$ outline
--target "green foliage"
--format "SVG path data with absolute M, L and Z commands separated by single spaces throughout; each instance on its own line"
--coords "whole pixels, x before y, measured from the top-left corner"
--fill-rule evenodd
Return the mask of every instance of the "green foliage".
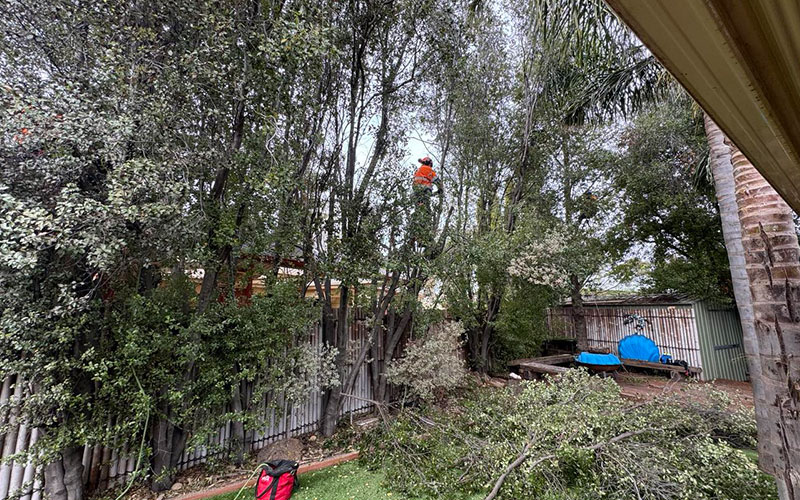
M 591 74 L 591 62 L 607 62 L 613 55 L 597 50 L 601 44 L 592 37 L 615 38 L 621 45 L 627 33 L 599 2 L 534 2 L 506 6 L 488 2 L 460 17 L 456 9 L 446 39 L 453 43 L 441 65 L 443 77 L 432 85 L 431 95 L 436 105 L 424 107 L 427 120 L 447 156 L 455 218 L 451 247 L 440 275 L 448 308 L 466 326 L 470 366 L 484 371 L 512 351 L 534 352 L 542 326 L 533 326 L 534 317 L 542 317 L 546 301 L 533 300 L 529 318 L 523 322 L 514 318 L 523 310 L 512 305 L 522 297 L 519 281 L 550 288 L 556 294 L 579 292 L 609 262 L 605 245 L 616 200 L 607 178 L 618 158 L 610 143 L 613 131 L 597 127 L 564 125 L 563 117 Z M 591 33 L 580 32 L 578 41 L 565 26 L 586 16 L 608 22 Z
M 728 302 L 732 293 L 728 263 L 713 188 L 701 170 L 708 154 L 702 119 L 693 111 L 691 103 L 685 99 L 677 103 L 665 103 L 654 107 L 636 119 L 622 137 L 626 151 L 622 167 L 616 175 L 616 187 L 620 190 L 622 202 L 622 216 L 615 228 L 616 247 L 623 252 L 633 249 L 633 254 L 650 254 L 649 264 L 637 278 L 652 292 L 672 292 L 685 293 L 693 297 Z M 638 266 L 634 265 L 619 269 L 621 277 Z
M 294 108 L 310 104 L 297 89 L 310 82 L 316 86 L 322 65 L 319 57 L 333 52 L 326 12 L 303 0 L 275 4 L 229 1 L 73 5 L 56 2 L 12 6 L 0 22 L 4 63 L 0 69 L 0 251 L 0 378 L 18 374 L 27 396 L 12 403 L 21 418 L 42 431 L 39 461 L 47 461 L 74 444 L 139 442 L 148 422 L 164 421 L 198 441 L 206 430 L 229 416 L 223 413 L 233 394 L 246 386 L 254 396 L 232 418 L 256 426 L 257 398 L 269 389 L 286 390 L 288 399 L 299 400 L 313 388 L 339 383 L 331 365 L 335 350 L 309 351 L 305 337 L 316 312 L 301 299 L 298 283 L 268 283 L 267 294 L 240 308 L 232 299 L 216 304 L 217 295 L 233 295 L 235 276 L 227 276 L 230 291 L 211 290 L 212 303 L 204 314 L 197 314 L 195 285 L 185 277 L 198 271 L 234 274 L 240 262 L 245 270 L 280 239 L 294 237 L 277 231 L 274 214 L 299 179 L 274 170 L 301 157 L 305 148 L 294 139 L 308 134 L 305 124 L 288 127 L 279 145 L 270 140 Z M 237 105 L 248 120 L 241 127 L 241 145 L 232 140 Z
M 518 5 L 434 1 L 352 2 L 205 0 L 197 2 L 12 3 L 0 21 L 0 133 L 0 377 L 18 374 L 29 394 L 15 409 L 45 436 L 39 442 L 42 461 L 73 445 L 129 441 L 151 431 L 144 423 L 162 422 L 198 443 L 226 418 L 256 429 L 264 392 L 274 390 L 297 402 L 314 388 L 335 386 L 348 379 L 349 337 L 338 335 L 338 347 L 307 348 L 305 331 L 320 311 L 309 306 L 298 292 L 313 281 L 326 319 L 333 317 L 330 285 L 338 279 L 343 305 L 371 309 L 367 323 L 376 337 L 398 316 L 412 312 L 415 329 L 429 324 L 417 297 L 430 276 L 464 329 L 473 368 L 536 353 L 544 330 L 544 309 L 562 293 L 577 293 L 606 265 L 609 230 L 618 231 L 617 257 L 634 245 L 653 245 L 653 264 L 645 280 L 654 289 L 725 295 L 724 256 L 709 192 L 687 187 L 697 176 L 680 169 L 704 156 L 701 137 L 686 111 L 662 110 L 639 119 L 625 136 L 626 160 L 619 162 L 612 128 L 565 125 L 565 112 L 579 119 L 596 111 L 581 105 L 587 83 L 606 70 L 605 87 L 628 84 L 622 70 L 633 65 L 647 87 L 647 57 L 599 1 L 539 0 Z M 422 396 L 453 388 L 462 372 L 454 357 L 456 331 L 441 337 L 438 330 L 411 348 L 394 375 Z M 446 197 L 417 211 L 408 173 L 399 167 L 409 133 L 418 120 L 435 140 Z M 287 257 L 304 260 L 302 280 L 284 283 L 268 279 L 266 294 L 239 305 L 235 299 L 239 278 L 273 274 L 262 263 Z M 564 482 L 596 481 L 580 475 L 593 464 L 581 449 L 563 448 Z M 325 342 L 337 340 L 334 321 L 323 322 Z M 629 97 L 608 106 L 625 110 L 639 103 Z M 198 304 L 195 276 L 208 284 Z M 433 261 L 434 235 L 446 250 Z M 178 439 L 158 449 L 182 453 Z M 622 211 L 615 190 L 628 197 Z M 622 212 L 624 221 L 613 228 L 610 221 Z M 622 169 L 611 186 L 608 175 Z
M 504 295 L 499 314 L 494 324 L 496 332 L 492 347 L 492 354 L 497 367 L 505 367 L 507 362 L 514 359 L 535 357 L 541 354 L 542 342 L 549 336 L 546 311 L 557 300 L 557 296 L 551 287 L 532 284 L 524 280 L 514 279 Z
M 509 475 L 502 488 L 500 498 L 602 499 L 655 498 L 767 500 L 775 497 L 774 484 L 743 453 L 732 446 L 754 439 L 755 427 L 752 411 L 730 411 L 730 400 L 706 386 L 689 389 L 678 397 L 663 396 L 646 403 L 633 404 L 622 397 L 614 381 L 600 379 L 574 369 L 554 383 L 522 382 L 520 389 L 476 391 L 459 399 L 459 410 L 446 412 L 433 408 L 423 414 L 407 410 L 388 428 L 377 429 L 363 444 L 363 452 L 373 465 L 384 469 L 393 486 L 410 495 L 412 488 L 422 488 L 422 493 L 440 498 L 461 498 L 474 492 L 487 491 L 502 472 L 519 455 L 525 443 L 529 443 L 528 458 Z
M 512 250 L 509 239 L 500 229 L 486 234 L 463 235 L 467 238 L 455 244 L 453 249 L 441 258 L 447 274 L 444 278 L 444 292 L 448 302 L 448 308 L 454 316 L 460 319 L 466 328 L 473 328 L 478 324 L 485 305 L 476 299 L 476 295 L 490 293 L 495 290 L 502 290 L 508 280 L 507 266 Z
M 428 400 L 452 390 L 460 386 L 467 374 L 461 354 L 461 338 L 465 330 L 459 323 L 445 321 L 430 326 L 423 337 L 412 342 L 406 347 L 403 357 L 392 362 L 387 371 L 387 379 L 392 383 L 408 387 L 414 395 Z
M 231 302 L 214 304 L 205 315 L 196 315 L 186 306 L 194 297 L 194 284 L 178 277 L 147 296 L 133 295 L 111 322 L 111 343 L 116 359 L 106 361 L 108 369 L 102 376 L 94 375 L 101 388 L 98 398 L 122 403 L 117 411 L 124 412 L 125 401 L 137 394 L 137 377 L 152 402 L 145 410 L 153 416 L 166 416 L 169 408 L 171 418 L 193 429 L 199 445 L 208 432 L 214 432 L 228 419 L 244 420 L 247 428 L 259 429 L 265 425 L 262 404 L 264 392 L 284 390 L 291 401 L 303 400 L 312 390 L 338 384 L 337 376 L 331 366 L 335 351 L 312 352 L 306 341 L 309 327 L 315 319 L 315 310 L 297 295 L 295 285 L 289 282 L 278 282 L 270 285 L 268 294 L 254 296 L 249 304 L 241 305 Z M 231 396 L 245 382 L 252 392 L 251 401 L 245 402 L 243 414 L 231 414 L 223 411 Z M 191 366 L 195 376 L 187 380 L 187 366 Z M 132 422 L 145 416 L 140 413 L 129 417 Z
M 511 275 L 534 285 L 544 285 L 563 295 L 569 294 L 575 286 L 570 277 L 576 276 L 582 284 L 598 272 L 607 259 L 607 253 L 604 247 L 604 234 L 599 227 L 581 227 L 581 221 L 564 222 L 558 219 L 550 218 L 540 221 L 535 219 L 527 221 L 530 225 L 519 230 L 516 236 L 520 242 L 521 250 L 510 263 L 508 271 Z

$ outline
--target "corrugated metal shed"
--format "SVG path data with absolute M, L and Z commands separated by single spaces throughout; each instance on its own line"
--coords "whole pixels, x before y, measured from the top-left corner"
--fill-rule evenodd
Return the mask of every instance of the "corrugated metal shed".
M 747 380 L 748 376 L 746 360 L 743 345 L 743 339 L 740 321 L 736 307 L 732 305 L 720 305 L 705 301 L 698 301 L 693 304 L 700 343 L 701 354 L 704 366 L 704 371 L 710 381 L 717 378 L 736 380 Z
M 589 345 L 593 347 L 609 347 L 616 353 L 619 340 L 634 332 L 632 325 L 623 324 L 625 316 L 637 313 L 649 321 L 644 333 L 658 345 L 661 352 L 686 361 L 692 366 L 703 368 L 702 380 L 710 380 L 721 378 L 735 380 L 747 380 L 748 376 L 742 343 L 742 333 L 736 307 L 694 300 L 682 295 L 663 294 L 620 297 L 588 297 L 583 300 Z M 548 311 L 548 322 L 552 333 L 557 336 L 575 337 L 571 302 L 567 302 Z

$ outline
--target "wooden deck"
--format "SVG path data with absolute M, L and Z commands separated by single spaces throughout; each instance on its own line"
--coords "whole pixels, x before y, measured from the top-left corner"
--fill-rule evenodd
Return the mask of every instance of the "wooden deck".
M 536 378 L 544 374 L 555 375 L 559 375 L 567 371 L 568 368 L 560 365 L 571 363 L 574 359 L 574 355 L 570 354 L 560 354 L 535 358 L 518 359 L 508 362 L 508 366 L 513 370 L 516 370 L 524 379 Z M 701 368 L 691 366 L 686 369 L 680 366 L 624 358 L 620 360 L 625 368 L 638 368 L 677 373 L 682 374 L 688 371 L 689 375 L 695 377 L 702 373 Z
M 650 362 L 646 361 L 623 358 L 621 360 L 625 367 L 641 368 L 682 373 L 688 371 L 691 376 L 696 376 L 702 373 L 702 369 L 697 367 L 689 367 L 685 370 L 682 366 Z
M 574 354 L 558 354 L 555 355 L 532 358 L 517 359 L 508 362 L 508 367 L 515 367 L 525 363 L 540 363 L 554 365 L 564 364 L 572 362 L 574 358 Z
M 568 368 L 556 365 L 571 362 L 575 357 L 571 354 L 560 354 L 558 355 L 548 356 L 536 358 L 530 358 L 513 360 L 508 363 L 508 366 L 518 371 L 521 376 L 526 379 L 536 378 L 546 374 L 556 376 L 566 372 Z

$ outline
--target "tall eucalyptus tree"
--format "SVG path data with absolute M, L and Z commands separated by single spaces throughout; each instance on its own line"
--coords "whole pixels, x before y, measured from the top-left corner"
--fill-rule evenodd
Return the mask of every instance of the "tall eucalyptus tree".
M 396 167 L 402 156 L 401 145 L 408 117 L 403 113 L 415 95 L 418 79 L 427 69 L 433 38 L 421 34 L 433 31 L 434 15 L 441 6 L 436 2 L 410 0 L 399 2 L 350 1 L 340 10 L 330 9 L 330 23 L 335 39 L 335 50 L 322 62 L 330 81 L 321 91 L 319 114 L 324 117 L 319 131 L 320 139 L 308 153 L 313 160 L 303 172 L 308 190 L 301 205 L 305 213 L 301 246 L 308 279 L 313 283 L 322 311 L 323 341 L 338 349 L 337 363 L 341 385 L 328 391 L 324 399 L 323 434 L 334 433 L 342 409 L 360 371 L 379 335 L 383 335 L 387 317 L 391 326 L 389 345 L 395 345 L 411 319 L 404 315 L 394 324 L 393 301 L 419 281 L 411 261 L 419 256 L 409 244 L 406 230 L 411 172 L 404 172 Z M 349 333 L 354 305 L 366 309 L 370 324 L 368 339 L 363 345 L 353 346 Z M 380 373 L 373 373 L 373 379 L 380 385 Z

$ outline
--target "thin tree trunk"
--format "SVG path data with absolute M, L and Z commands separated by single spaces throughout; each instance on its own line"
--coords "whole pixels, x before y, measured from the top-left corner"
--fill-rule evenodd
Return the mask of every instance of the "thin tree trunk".
M 227 161 L 217 169 L 211 195 L 211 201 L 216 210 L 222 210 L 230 172 L 230 165 L 241 147 L 245 131 L 247 92 L 246 84 L 249 77 L 250 64 L 248 51 L 245 47 L 242 54 L 242 74 L 237 86 L 237 95 L 234 105 L 234 111 L 231 132 L 231 142 Z M 209 232 L 207 241 L 210 249 L 215 251 L 216 259 L 206 265 L 197 303 L 197 313 L 203 313 L 211 302 L 216 288 L 220 266 L 226 261 L 231 249 L 229 244 L 219 249 L 215 241 L 216 227 L 219 222 L 219 214 L 215 214 Z M 252 1 L 253 11 L 249 13 L 248 24 L 252 23 L 258 15 L 260 2 Z M 244 212 L 244 205 L 241 206 L 237 218 L 237 229 L 241 224 Z
M 235 465 L 240 465 L 244 463 L 245 450 L 244 445 L 245 437 L 244 422 L 238 418 L 243 417 L 242 388 L 242 383 L 235 383 L 232 390 L 231 408 L 235 416 L 231 423 L 231 447 L 233 454 L 233 461 Z
M 387 402 L 387 383 L 385 371 L 392 362 L 393 356 L 401 337 L 411 321 L 413 312 L 410 307 L 405 310 L 398 326 L 391 331 L 390 336 L 385 344 L 384 357 L 384 373 L 381 375 L 377 400 Z
M 573 319 L 577 344 L 577 348 L 579 352 L 588 350 L 588 335 L 585 318 L 585 314 L 581 292 L 582 285 L 577 275 L 572 274 L 570 276 Z
M 800 381 L 800 307 L 800 252 L 791 209 L 736 147 L 732 146 L 732 158 L 736 197 L 747 272 L 749 279 L 759 356 L 762 399 L 757 398 L 760 451 L 770 454 L 761 460 L 762 468 L 775 476 L 782 500 L 800 500 Z
M 151 435 L 153 451 L 152 462 L 152 466 L 154 477 L 151 485 L 151 489 L 156 492 L 166 490 L 172 485 L 174 474 L 170 471 L 171 455 L 173 451 L 171 446 L 172 430 L 167 418 L 161 417 L 154 422 Z
M 173 423 L 166 402 L 162 406 L 163 415 L 156 418 L 151 429 L 151 445 L 154 451 L 151 460 L 153 475 L 153 480 L 151 484 L 151 490 L 157 492 L 169 489 L 173 485 L 179 463 L 185 447 L 187 435 L 185 431 Z
M 389 344 L 393 337 L 397 321 L 397 311 L 392 307 L 387 317 L 387 323 L 383 337 L 383 350 L 382 354 L 377 348 L 375 351 L 376 376 L 373 382 L 373 399 L 378 401 L 385 402 L 386 372 L 391 362 L 391 353 L 389 353 Z M 382 355 L 382 362 L 377 362 L 378 358 Z
M 339 371 L 339 377 L 341 384 L 344 384 L 347 376 L 347 349 L 349 341 L 349 324 L 348 320 L 349 306 L 349 288 L 342 283 L 339 287 L 340 295 L 340 301 L 338 311 L 338 317 L 336 323 L 336 344 L 338 351 L 336 358 L 336 365 Z M 340 411 L 342 403 L 342 385 L 331 389 L 326 400 L 325 408 L 323 413 L 322 430 L 323 435 L 327 437 L 332 436 L 335 431 L 338 424 Z
M 330 278 L 326 278 L 324 282 L 317 276 L 313 276 L 318 298 L 323 305 L 323 310 L 321 326 L 322 341 L 324 345 L 338 348 L 337 331 L 337 325 L 335 311 L 332 306 L 331 287 Z M 323 433 L 332 432 L 331 427 L 335 430 L 335 424 L 327 423 L 329 409 L 332 405 L 338 405 L 338 397 L 337 388 L 333 387 L 326 390 L 323 396 L 323 415 L 321 429 Z M 337 369 L 341 366 L 343 353 L 339 351 L 336 357 L 336 363 Z
M 375 341 L 370 347 L 370 353 L 371 361 L 369 362 L 370 374 L 370 383 L 372 394 L 372 399 L 379 400 L 378 397 L 380 379 L 382 371 L 379 348 L 381 343 L 385 346 L 387 338 L 387 328 L 385 325 L 385 321 L 383 321 L 378 336 L 383 338 L 383 342 Z
M 500 294 L 494 294 L 488 304 L 486 316 L 481 332 L 479 357 L 478 362 L 478 369 L 481 374 L 486 374 L 490 368 L 489 351 L 491 336 L 494 330 L 494 322 L 497 317 L 499 311 L 501 300 Z

